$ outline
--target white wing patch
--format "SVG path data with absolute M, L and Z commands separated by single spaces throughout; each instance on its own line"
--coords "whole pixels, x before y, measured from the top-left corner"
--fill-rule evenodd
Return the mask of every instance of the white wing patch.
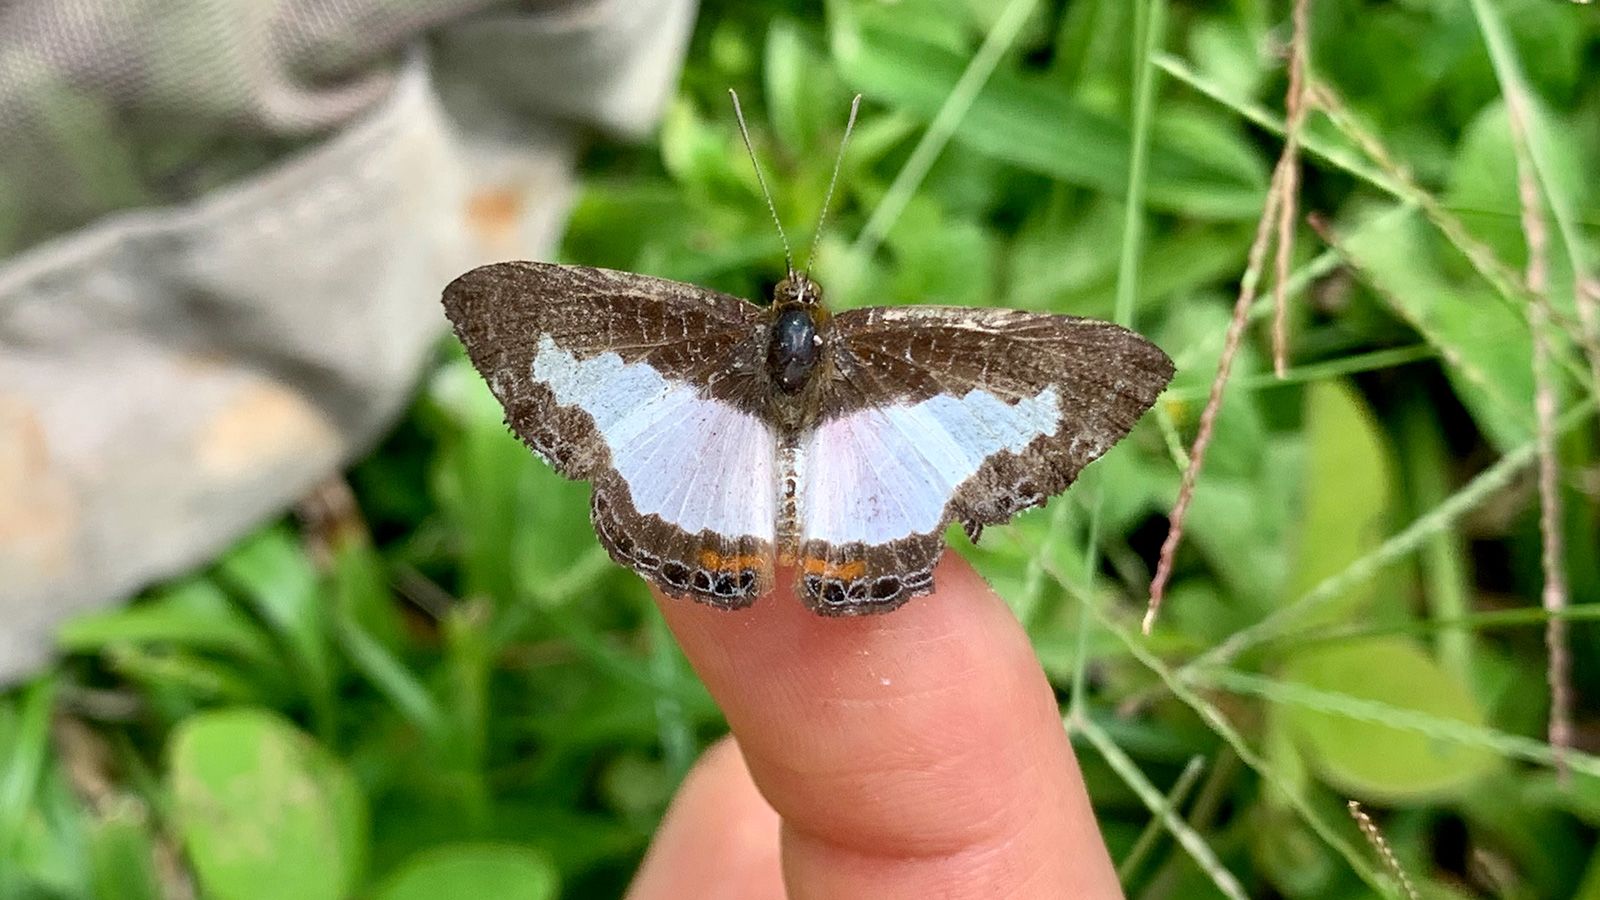
M 546 335 L 541 337 L 530 375 L 549 386 L 559 404 L 580 407 L 593 418 L 618 473 L 628 486 L 634 508 L 641 514 L 654 514 L 691 535 L 706 529 L 731 539 L 747 535 L 773 540 L 776 518 L 774 433 L 763 421 L 728 404 L 699 396 L 693 385 L 668 380 L 646 362 L 626 363 L 613 351 L 580 360 Z
M 802 540 L 822 540 L 835 545 L 859 541 L 875 545 L 939 529 L 945 508 L 960 485 L 972 476 L 989 456 L 1002 450 L 1019 452 L 1040 435 L 1054 435 L 1060 426 L 1061 413 L 1057 391 L 1051 387 L 1011 405 L 984 391 L 974 390 L 961 397 L 938 395 L 917 403 L 863 409 L 822 424 L 808 437 L 803 451 L 809 468 L 801 490 Z

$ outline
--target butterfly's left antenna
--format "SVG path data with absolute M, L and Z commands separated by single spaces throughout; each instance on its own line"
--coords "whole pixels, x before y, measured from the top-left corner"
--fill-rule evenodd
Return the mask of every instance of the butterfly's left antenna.
M 730 87 L 729 92 L 732 101 L 738 126 L 752 162 L 753 167 L 784 249 L 787 275 L 795 275 L 792 252 L 774 203 L 772 196 L 765 180 L 750 137 L 737 93 Z
M 822 235 L 822 228 L 825 222 L 841 169 L 848 141 L 855 125 L 862 98 L 862 94 L 856 94 L 853 100 L 844 134 L 841 140 L 829 184 L 821 210 L 804 271 L 808 278 Z

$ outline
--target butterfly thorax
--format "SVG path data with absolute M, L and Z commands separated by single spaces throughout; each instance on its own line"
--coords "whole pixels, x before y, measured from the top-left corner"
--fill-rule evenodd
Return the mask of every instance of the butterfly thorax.
M 775 385 L 786 394 L 796 394 L 802 390 L 821 357 L 822 341 L 810 309 L 798 306 L 789 306 L 777 311 L 772 326 L 768 355 L 768 365 Z
M 828 311 L 822 306 L 820 287 L 804 275 L 792 274 L 775 287 L 773 302 L 768 310 L 767 367 L 773 390 L 770 395 L 772 419 L 776 427 L 777 469 L 780 484 L 775 533 L 778 559 L 784 564 L 794 564 L 799 547 L 799 489 L 804 461 L 800 446 L 802 432 L 814 421 L 821 391 L 827 379 L 832 323 Z
M 768 315 L 769 327 L 766 359 L 770 378 L 777 391 L 788 396 L 787 406 L 798 406 L 824 359 L 828 326 L 828 313 L 821 303 L 820 287 L 804 275 L 792 274 L 777 285 Z

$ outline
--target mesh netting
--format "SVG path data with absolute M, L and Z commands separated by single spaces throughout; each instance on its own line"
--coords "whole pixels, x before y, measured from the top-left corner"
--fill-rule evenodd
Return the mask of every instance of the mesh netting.
M 393 88 L 401 51 L 431 27 L 495 5 L 494 0 L 127 0 L 115 3 L 77 0 L 13 0 L 0 3 L 0 256 L 85 223 L 109 211 L 189 199 L 248 172 L 373 107 Z

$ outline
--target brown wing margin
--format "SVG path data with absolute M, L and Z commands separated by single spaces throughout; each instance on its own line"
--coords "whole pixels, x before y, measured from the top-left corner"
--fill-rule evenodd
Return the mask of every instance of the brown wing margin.
M 446 312 L 470 359 L 505 409 L 507 425 L 531 448 L 567 478 L 593 481 L 592 518 L 599 538 L 614 560 L 657 584 L 664 592 L 727 608 L 749 605 L 770 583 L 772 547 L 749 537 L 731 538 L 703 531 L 692 535 L 657 516 L 637 513 L 625 481 L 614 471 L 609 452 L 590 414 L 578 406 L 561 405 L 548 385 L 533 378 L 533 361 L 544 336 L 580 359 L 615 352 L 626 362 L 644 361 L 664 377 L 696 385 L 702 393 L 746 410 L 764 409 L 758 381 L 760 310 L 743 300 L 687 284 L 610 270 L 532 262 L 505 262 L 473 269 L 447 286 L 442 297 Z
M 1037 437 L 1019 452 L 1002 451 L 991 456 L 953 493 L 937 530 L 875 545 L 801 540 L 800 594 L 812 609 L 826 615 L 855 615 L 889 610 L 933 589 L 932 570 L 946 549 L 942 533 L 950 522 L 960 522 L 974 541 L 986 525 L 999 524 L 1067 489 L 1083 468 L 1124 437 L 1167 385 L 1175 370 L 1168 355 L 1133 331 L 1099 320 L 992 309 L 908 307 L 853 310 L 836 316 L 834 371 L 822 403 L 822 420 L 897 403 L 915 403 L 938 394 L 960 396 L 978 388 L 1012 404 L 1054 385 L 1059 397 L 1061 419 L 1055 434 Z
M 529 376 L 540 337 L 548 335 L 565 350 L 582 358 L 614 351 L 626 362 L 645 361 L 667 378 L 695 383 L 711 395 L 746 409 L 759 409 L 762 400 L 753 367 L 742 369 L 751 375 L 715 377 L 752 339 L 752 330 L 760 327 L 760 309 L 738 298 L 684 283 L 605 269 L 521 261 L 485 265 L 468 272 L 447 285 L 442 298 L 447 316 L 474 365 L 508 412 L 508 425 L 567 478 L 591 479 L 597 471 L 591 451 L 593 429 L 584 434 L 581 420 L 555 405 L 549 391 Z M 524 412 L 512 418 L 513 407 Z

